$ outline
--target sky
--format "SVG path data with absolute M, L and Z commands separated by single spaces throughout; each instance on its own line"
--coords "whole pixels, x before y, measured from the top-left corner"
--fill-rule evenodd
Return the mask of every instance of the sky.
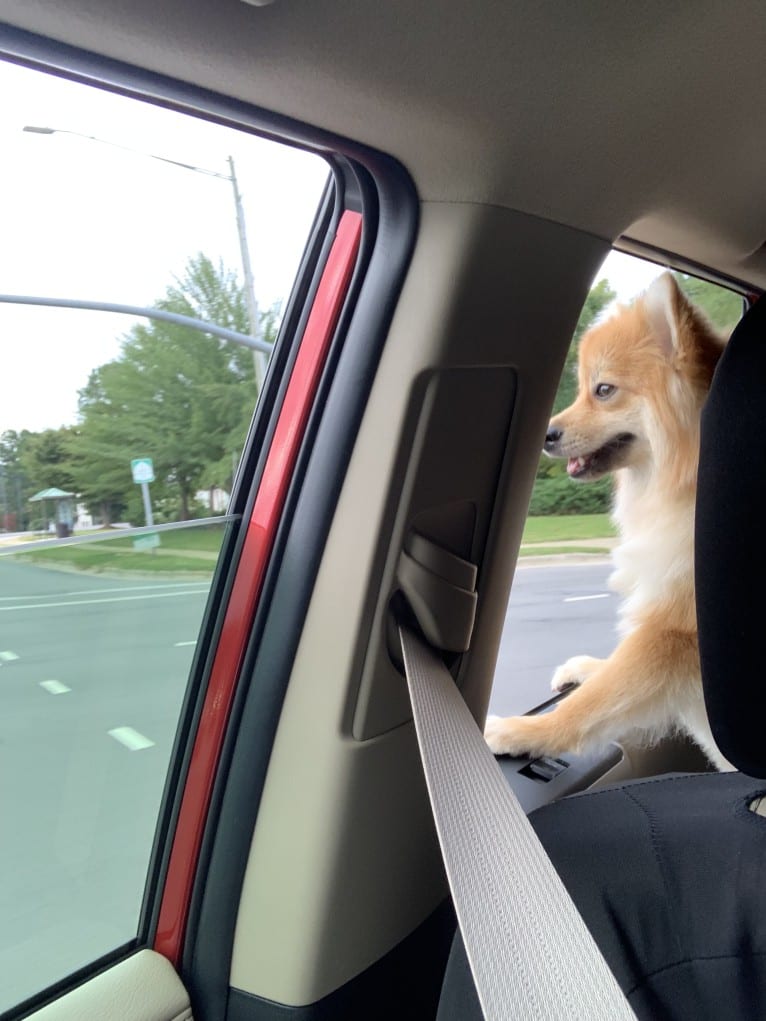
M 617 295 L 616 301 L 627 302 L 637 294 L 647 288 L 651 281 L 665 271 L 666 267 L 619 252 L 612 251 L 603 264 L 596 276 L 594 282 L 606 276 Z
M 227 156 L 233 157 L 243 203 L 257 299 L 260 309 L 287 298 L 328 172 L 321 158 L 244 133 L 0 61 L 0 145 L 3 157 L 0 167 L 0 289 L 1 293 L 87 299 L 144 306 L 152 306 L 183 271 L 188 259 L 200 251 L 243 275 L 231 181 L 160 162 L 157 156 L 228 175 Z M 53 428 L 76 422 L 78 390 L 86 385 L 91 370 L 119 355 L 121 339 L 138 319 L 108 313 L 36 308 L 0 303 L 0 431 Z M 596 278 L 606 275 L 623 302 L 645 287 L 662 268 L 613 252 Z M 24 125 L 51 127 L 55 134 L 24 133 Z
M 237 131 L 0 61 L 0 148 L 3 157 L 0 166 L 0 289 L 1 293 L 78 298 L 151 307 L 183 271 L 188 259 L 200 251 L 243 275 L 232 184 L 228 181 L 170 165 L 143 154 L 148 153 L 229 175 L 227 156 L 232 155 L 243 203 L 257 300 L 261 310 L 288 295 L 328 173 L 327 164 L 317 156 Z M 86 384 L 90 371 L 119 354 L 120 339 L 138 319 L 99 312 L 33 308 L 0 303 L 0 430 L 54 428 L 75 422 L 78 390 Z M 57 133 L 45 135 L 23 132 L 24 125 L 54 127 Z M 79 132 L 115 145 L 89 140 L 67 132 Z

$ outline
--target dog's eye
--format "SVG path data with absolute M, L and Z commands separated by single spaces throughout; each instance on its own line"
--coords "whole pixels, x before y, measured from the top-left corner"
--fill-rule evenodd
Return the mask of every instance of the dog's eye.
M 611 396 L 617 389 L 613 384 L 605 383 L 600 383 L 595 386 L 594 392 L 595 396 L 600 399 L 605 399 Z

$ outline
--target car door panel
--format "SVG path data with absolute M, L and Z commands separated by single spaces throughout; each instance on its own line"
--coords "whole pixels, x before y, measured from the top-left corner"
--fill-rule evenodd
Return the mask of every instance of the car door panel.
M 104 1021 L 108 1018 L 123 1021 L 194 1021 L 188 995 L 176 972 L 166 958 L 152 950 L 141 950 L 91 979 L 86 983 L 29 1016 L 36 1021 Z

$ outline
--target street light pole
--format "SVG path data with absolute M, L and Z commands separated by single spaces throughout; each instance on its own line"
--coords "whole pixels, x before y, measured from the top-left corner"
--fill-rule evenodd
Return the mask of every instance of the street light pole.
M 262 340 L 257 301 L 247 239 L 244 211 L 237 181 L 233 157 L 229 154 L 228 161 L 230 172 L 230 178 L 233 189 L 238 232 L 245 283 L 245 291 L 252 336 L 257 340 Z M 266 360 L 263 352 L 255 350 L 253 355 L 254 359 L 256 384 L 260 393 L 265 376 L 266 368 Z
M 257 341 L 263 341 L 248 243 L 247 239 L 244 210 L 236 176 L 233 156 L 228 156 L 227 160 L 230 171 L 229 175 L 126 146 L 105 139 L 75 131 L 44 126 L 26 125 L 22 131 L 45 135 L 66 134 L 107 145 L 191 171 L 229 181 L 233 189 L 237 227 L 244 278 L 245 293 L 250 323 L 250 335 Z M 253 354 L 256 385 L 260 394 L 266 371 L 267 359 L 263 350 L 254 349 Z
M 250 334 L 243 334 L 220 325 L 158 308 L 65 297 L 51 297 L 0 293 L 0 304 L 18 304 L 34 306 L 57 307 L 108 312 L 133 316 L 139 316 L 175 324 L 208 333 L 239 345 L 247 347 L 257 353 L 265 354 L 270 352 L 270 345 L 264 340 L 255 338 Z

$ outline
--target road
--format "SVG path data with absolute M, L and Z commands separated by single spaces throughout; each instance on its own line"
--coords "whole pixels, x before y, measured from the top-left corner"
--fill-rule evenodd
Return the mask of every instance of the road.
M 135 936 L 149 854 L 178 717 L 208 591 L 208 582 L 116 579 L 58 571 L 0 558 L 0 880 L 0 1011 Z M 575 653 L 607 654 L 613 645 L 615 600 L 605 589 L 608 566 L 518 568 L 499 657 L 491 711 L 502 714 L 525 710 L 547 698 L 552 669 Z
M 0 565 L 0 864 L 0 1011 L 135 936 L 146 869 L 176 725 L 209 583 L 118 580 L 60 572 L 2 559 Z
M 497 663 L 489 712 L 498 715 L 510 715 L 523 712 L 551 697 L 550 682 L 555 668 L 571 656 L 584 654 L 600 657 L 609 655 L 616 643 L 616 615 L 618 600 L 606 585 L 612 567 L 606 562 L 589 565 L 555 566 L 525 566 L 522 561 L 516 572 Z

